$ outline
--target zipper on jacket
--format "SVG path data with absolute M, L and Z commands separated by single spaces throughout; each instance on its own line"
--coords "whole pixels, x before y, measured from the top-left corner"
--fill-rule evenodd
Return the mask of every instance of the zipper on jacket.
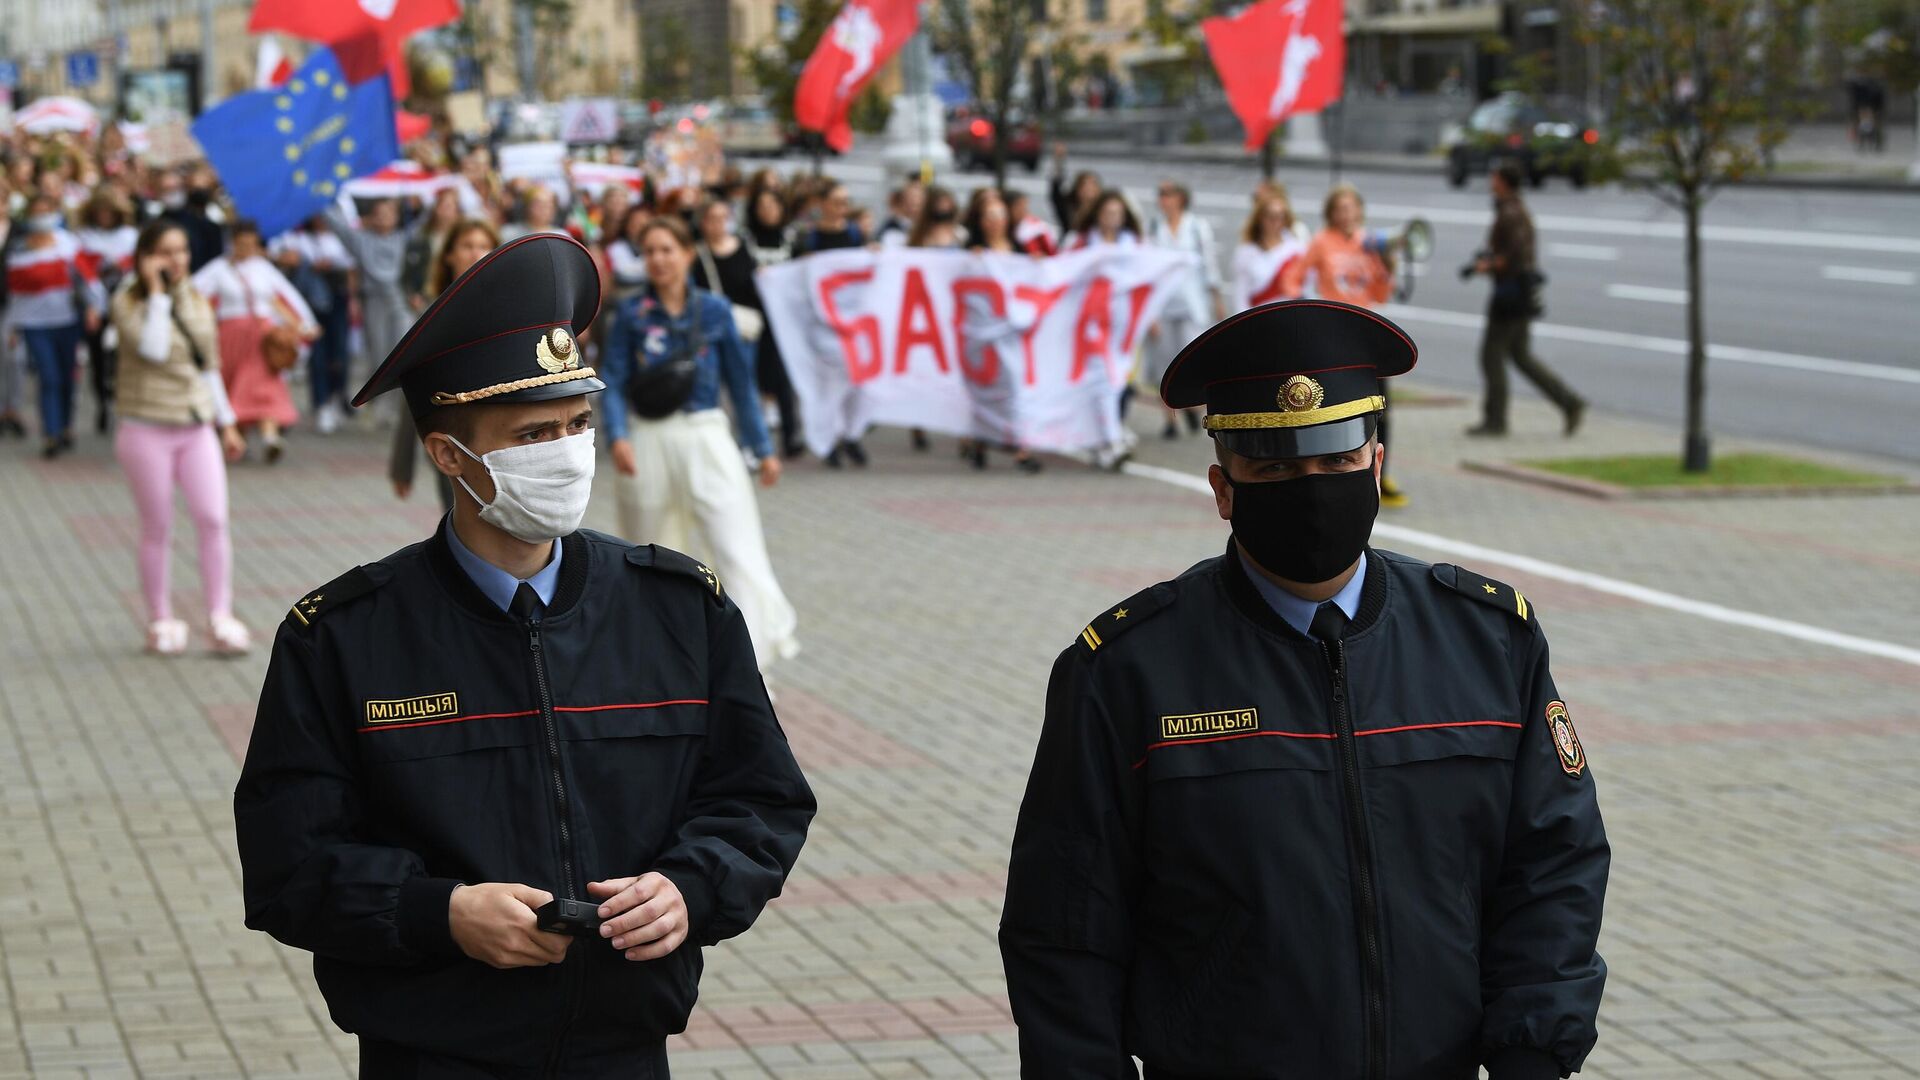
M 1352 872 L 1354 899 L 1363 955 L 1362 988 L 1364 1001 L 1366 1060 L 1365 1076 L 1371 1080 L 1381 1080 L 1386 1072 L 1385 982 L 1377 892 L 1371 862 L 1371 843 L 1362 794 L 1357 749 L 1348 699 L 1343 642 L 1336 640 L 1325 646 L 1331 669 L 1336 741 L 1341 760 L 1349 855 Z
M 526 621 L 526 625 L 546 743 L 552 791 L 555 799 L 560 845 L 562 887 L 569 898 L 581 898 L 585 888 L 575 882 L 570 808 L 567 797 L 557 724 L 541 634 L 541 621 L 536 617 Z M 563 977 L 568 980 L 565 1009 L 566 1017 L 555 1033 L 544 1072 L 548 1076 L 558 1076 L 568 1036 L 580 1010 L 586 958 L 572 954 L 571 947 L 562 963 Z
M 546 744 L 552 791 L 556 805 L 562 873 L 561 880 L 569 898 L 579 898 L 583 889 L 574 881 L 572 829 L 554 708 L 542 643 L 540 619 L 528 619 L 526 623 Z

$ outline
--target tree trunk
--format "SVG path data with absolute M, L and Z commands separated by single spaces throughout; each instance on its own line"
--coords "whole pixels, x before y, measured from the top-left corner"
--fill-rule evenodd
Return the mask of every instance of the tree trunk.
M 1687 283 L 1687 317 L 1688 351 L 1686 386 L 1686 433 L 1683 448 L 1683 468 L 1690 472 L 1706 472 L 1710 467 L 1710 446 L 1705 420 L 1707 346 L 1704 325 L 1704 301 L 1702 281 L 1702 258 L 1700 238 L 1701 196 L 1697 189 L 1685 192 L 1685 252 Z

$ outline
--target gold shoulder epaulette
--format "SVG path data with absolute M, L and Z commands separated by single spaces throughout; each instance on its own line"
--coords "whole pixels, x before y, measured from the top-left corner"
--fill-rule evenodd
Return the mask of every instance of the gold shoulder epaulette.
M 1509 585 L 1485 577 L 1463 567 L 1442 563 L 1433 565 L 1432 572 L 1436 580 L 1465 596 L 1497 608 L 1537 629 L 1538 623 L 1531 603 L 1520 591 Z
M 724 603 L 724 595 L 721 584 L 714 571 L 704 564 L 677 551 L 656 545 L 641 545 L 629 549 L 626 556 L 628 561 L 634 565 L 665 572 L 682 574 L 696 579 L 717 603 Z
M 390 573 L 385 567 L 377 565 L 357 566 L 298 600 L 288 612 L 285 621 L 299 629 L 308 629 L 337 607 L 377 589 L 389 579 Z
M 1114 607 L 1108 609 L 1094 619 L 1080 633 L 1080 644 L 1090 652 L 1097 652 L 1119 636 L 1172 604 L 1175 598 L 1175 591 L 1168 583 L 1161 583 L 1140 591 Z

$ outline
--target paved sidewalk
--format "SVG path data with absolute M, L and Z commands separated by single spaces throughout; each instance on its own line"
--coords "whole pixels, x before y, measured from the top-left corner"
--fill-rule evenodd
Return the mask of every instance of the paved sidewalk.
M 1050 661 L 1102 605 L 1219 551 L 1227 534 L 1204 498 L 1172 485 L 1055 462 L 1042 477 L 966 470 L 945 438 L 921 456 L 890 431 L 873 437 L 874 467 L 841 475 L 802 464 L 762 500 L 778 570 L 801 615 L 805 653 L 778 672 L 779 711 L 823 808 L 793 883 L 747 937 L 711 951 L 700 1008 L 673 1057 L 680 1080 L 1014 1076 L 1018 1067 L 994 938 L 1012 819 L 1028 768 Z M 1481 562 L 1528 593 L 1553 640 L 1557 675 L 1590 749 L 1616 855 L 1602 948 L 1613 971 L 1586 1077 L 1867 1077 L 1914 1075 L 1920 1038 L 1920 667 L 1796 641 Z M 131 504 L 104 444 L 88 439 L 77 457 L 46 465 L 0 443 L 0 1077 L 350 1076 L 355 1046 L 328 1023 L 304 957 L 242 928 L 229 799 L 266 658 L 152 660 L 141 655 Z M 1510 443 L 1466 444 L 1467 403 L 1399 408 L 1394 469 L 1415 500 L 1383 521 L 1732 607 L 1910 646 L 1920 641 L 1920 498 L 1719 501 L 1652 506 L 1600 502 L 1460 471 L 1467 453 L 1524 456 L 1563 448 L 1553 417 L 1523 400 Z M 301 592 L 431 529 L 431 501 L 395 504 L 381 474 L 383 438 L 370 428 L 324 440 L 299 436 L 282 466 L 236 468 L 233 499 L 240 612 L 265 636 Z M 1205 440 L 1159 441 L 1142 409 L 1140 460 L 1198 476 L 1210 456 Z M 1672 434 L 1594 417 L 1580 448 L 1669 448 Z M 190 528 L 182 519 L 175 540 L 179 608 L 199 625 Z M 611 527 L 611 498 L 600 498 L 588 524 Z

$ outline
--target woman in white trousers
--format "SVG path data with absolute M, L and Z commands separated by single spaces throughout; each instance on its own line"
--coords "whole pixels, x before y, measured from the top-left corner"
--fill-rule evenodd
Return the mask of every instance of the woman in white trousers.
M 797 616 L 774 575 L 749 474 L 739 447 L 743 443 L 756 458 L 761 486 L 772 487 L 782 472 L 759 405 L 752 360 L 739 335 L 726 299 L 691 285 L 688 275 L 696 253 L 690 232 L 676 216 L 650 220 L 638 237 L 648 282 L 638 293 L 618 302 L 599 365 L 608 389 L 602 396 L 600 421 L 617 474 L 616 495 L 623 533 L 638 543 L 654 543 L 709 559 L 722 585 L 742 611 L 762 670 L 798 652 Z M 731 401 L 739 433 L 739 444 L 719 403 L 723 386 Z

